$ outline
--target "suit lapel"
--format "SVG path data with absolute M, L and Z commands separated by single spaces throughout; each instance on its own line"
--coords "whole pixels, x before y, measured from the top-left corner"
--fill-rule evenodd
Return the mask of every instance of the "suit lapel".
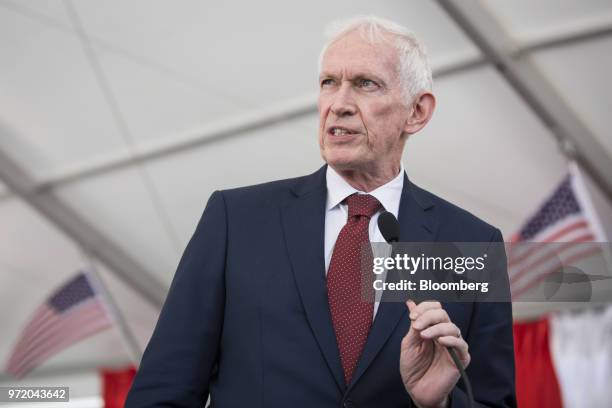
M 312 330 L 327 363 L 341 391 L 346 388 L 335 335 L 329 310 L 325 276 L 324 249 L 325 208 L 327 195 L 325 177 L 326 165 L 316 173 L 304 179 L 302 183 L 294 188 L 294 197 L 281 208 L 285 238 L 296 282 L 307 317 Z
M 405 174 L 398 216 L 398 221 L 400 225 L 400 242 L 429 242 L 434 239 L 436 226 L 433 218 L 432 211 L 429 211 L 433 206 L 424 194 L 415 186 L 411 184 L 407 176 Z M 407 307 L 403 302 L 381 302 L 363 352 L 348 390 L 350 390 L 374 359 L 394 330 L 403 314 L 406 313 Z

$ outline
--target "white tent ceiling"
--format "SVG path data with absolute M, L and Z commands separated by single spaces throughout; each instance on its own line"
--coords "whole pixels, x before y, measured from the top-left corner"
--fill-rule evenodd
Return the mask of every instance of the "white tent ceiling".
M 211 191 L 309 173 L 321 165 L 316 138 L 316 64 L 325 26 L 332 20 L 358 14 L 377 14 L 411 27 L 426 42 L 435 73 L 438 108 L 430 125 L 408 142 L 403 161 L 412 180 L 511 233 L 563 176 L 567 164 L 552 134 L 493 66 L 486 64 L 477 48 L 435 1 L 346 1 L 297 3 L 284 1 L 221 2 L 145 0 L 129 1 L 0 0 L 0 149 L 28 173 L 37 187 L 35 196 L 53 195 L 123 250 L 166 287 Z M 612 120 L 609 113 L 612 91 L 612 2 L 591 0 L 497 1 L 484 1 L 521 49 L 527 50 L 561 96 L 605 148 L 608 159 L 612 154 Z M 0 362 L 5 360 L 24 320 L 54 287 L 89 262 L 76 243 L 31 206 L 0 185 L 0 303 L 3 334 L 0 338 Z M 127 360 L 117 333 L 107 331 L 61 353 L 44 365 L 41 370 L 91 366 Z M 96 263 L 142 346 L 147 342 L 159 311 L 102 264 Z M 90 41 L 79 37 L 79 23 Z

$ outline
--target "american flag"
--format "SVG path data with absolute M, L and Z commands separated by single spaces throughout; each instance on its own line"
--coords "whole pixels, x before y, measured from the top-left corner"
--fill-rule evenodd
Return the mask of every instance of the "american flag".
M 29 322 L 24 328 L 10 356 L 5 370 L 19 379 L 55 353 L 84 338 L 113 325 L 113 321 L 103 300 L 96 292 L 89 278 L 86 273 L 81 272 L 67 282 L 47 299 L 35 312 Z
M 552 273 L 560 270 L 566 265 L 571 265 L 579 260 L 601 251 L 600 245 L 594 242 L 597 236 L 589 219 L 586 215 L 575 188 L 575 174 L 570 173 L 560 184 L 554 192 L 514 236 L 508 250 L 508 271 L 513 299 L 517 298 L 534 287 Z

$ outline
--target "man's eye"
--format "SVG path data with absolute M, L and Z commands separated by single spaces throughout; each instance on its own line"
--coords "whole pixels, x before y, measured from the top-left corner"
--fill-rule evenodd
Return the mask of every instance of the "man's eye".
M 329 78 L 322 80 L 320 85 L 323 87 L 333 85 L 333 80 Z
M 363 88 L 373 88 L 377 87 L 377 84 L 373 81 L 369 79 L 361 79 L 358 83 L 359 86 Z

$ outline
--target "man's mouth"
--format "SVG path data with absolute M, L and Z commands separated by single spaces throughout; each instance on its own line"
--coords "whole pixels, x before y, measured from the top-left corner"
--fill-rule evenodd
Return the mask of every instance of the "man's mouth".
M 354 131 L 354 130 L 343 127 L 337 126 L 333 126 L 328 129 L 328 134 L 332 135 L 333 136 L 339 136 L 350 135 L 358 133 L 359 132 Z

